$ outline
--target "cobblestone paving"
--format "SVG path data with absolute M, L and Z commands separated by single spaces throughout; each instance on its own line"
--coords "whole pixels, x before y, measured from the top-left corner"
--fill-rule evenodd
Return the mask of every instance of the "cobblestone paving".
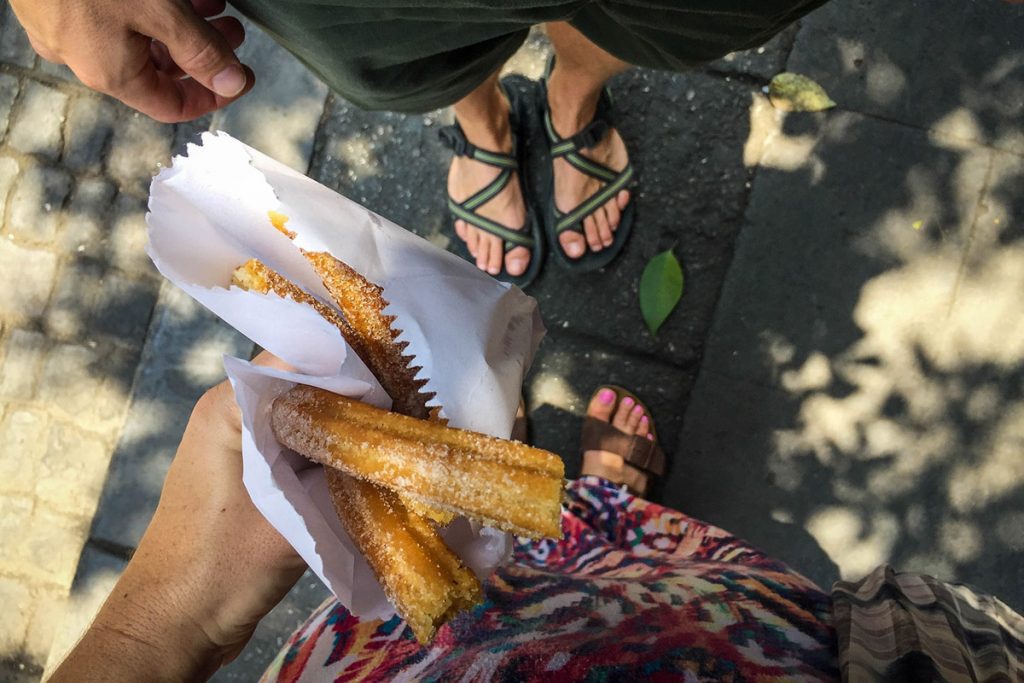
M 633 71 L 613 81 L 623 134 L 641 172 L 638 205 L 643 226 L 613 270 L 573 280 L 572 292 L 552 264 L 534 289 L 550 331 L 525 388 L 536 442 L 565 455 L 571 473 L 578 467 L 576 436 L 583 405 L 596 383 L 609 380 L 634 388 L 649 401 L 675 461 L 661 498 L 749 538 L 824 584 L 876 560 L 973 582 L 1023 608 L 1024 480 L 1019 455 L 1023 347 L 988 340 L 1021 338 L 1019 231 L 1024 209 L 1019 54 L 1024 21 L 1018 8 L 960 10 L 956 1 L 941 2 L 943 41 L 909 27 L 927 25 L 932 7 L 912 1 L 890 23 L 878 24 L 885 8 L 838 0 L 757 50 L 730 56 L 690 75 Z M 438 111 L 422 117 L 363 113 L 333 96 L 264 35 L 252 30 L 241 55 L 259 74 L 257 89 L 241 102 L 200 122 L 177 126 L 159 125 L 79 86 L 67 70 L 36 59 L 5 3 L 0 32 L 0 498 L 0 679 L 35 681 L 67 651 L 113 585 L 148 522 L 189 411 L 200 392 L 222 378 L 221 355 L 247 356 L 253 346 L 157 277 L 143 250 L 145 198 L 151 174 L 199 130 L 220 127 L 441 245 L 450 244 L 442 196 L 447 159 L 435 132 L 451 115 Z M 638 275 L 649 257 L 673 247 L 687 271 L 684 305 L 655 339 L 644 333 L 635 302 Z M 326 593 L 308 574 L 218 680 L 253 680 L 292 629 Z M 786 67 L 808 73 L 828 88 L 843 110 L 825 115 L 780 115 L 760 94 L 769 77 Z M 535 34 L 511 67 L 538 77 L 548 48 Z
M 4 285 L 0 292 L 0 602 L 7 608 L 0 624 L 0 657 L 18 660 L 9 662 L 12 672 L 36 670 L 46 659 L 94 515 L 112 452 L 120 435 L 134 377 L 161 282 L 142 251 L 147 181 L 158 163 L 167 161 L 178 130 L 145 119 L 80 87 L 67 70 L 39 63 L 5 4 L 0 40 L 0 217 L 0 271 Z

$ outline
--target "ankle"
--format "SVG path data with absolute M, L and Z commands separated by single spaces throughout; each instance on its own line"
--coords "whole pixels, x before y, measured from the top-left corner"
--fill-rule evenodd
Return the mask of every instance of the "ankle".
M 468 141 L 479 148 L 491 151 L 498 151 L 508 153 L 512 151 L 512 138 L 508 103 L 499 95 L 496 103 L 485 111 L 474 111 L 470 113 L 455 111 L 456 119 L 461 127 Z
M 559 68 L 556 63 L 556 67 L 548 80 L 547 95 L 553 126 L 560 137 L 570 137 L 578 132 L 593 119 L 604 84 L 591 82 L 577 77 L 565 70 Z

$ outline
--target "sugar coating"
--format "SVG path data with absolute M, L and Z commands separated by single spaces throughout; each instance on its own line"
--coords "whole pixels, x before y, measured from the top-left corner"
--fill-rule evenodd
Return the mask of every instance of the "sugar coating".
M 446 510 L 450 510 L 504 530 L 528 537 L 559 537 L 564 466 L 560 458 L 548 452 L 518 443 L 403 416 L 313 387 L 297 386 L 277 399 L 272 410 L 272 425 L 279 442 L 315 461 L 399 492 L 410 498 Z

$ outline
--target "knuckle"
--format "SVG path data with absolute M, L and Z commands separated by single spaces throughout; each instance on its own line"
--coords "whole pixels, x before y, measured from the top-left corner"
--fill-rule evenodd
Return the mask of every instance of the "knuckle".
M 223 53 L 215 43 L 200 36 L 196 36 L 184 45 L 182 54 L 175 60 L 182 69 L 188 73 L 213 75 L 217 72 L 224 61 Z

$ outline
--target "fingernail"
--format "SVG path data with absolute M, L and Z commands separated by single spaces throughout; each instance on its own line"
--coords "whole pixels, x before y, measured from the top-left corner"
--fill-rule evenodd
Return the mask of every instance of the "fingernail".
M 629 397 L 627 397 L 622 400 L 622 404 L 626 407 L 628 408 L 634 404 L 634 400 Z
M 601 403 L 607 405 L 612 403 L 615 397 L 615 392 L 609 389 L 603 389 L 599 394 L 598 398 Z
M 238 65 L 231 65 L 213 77 L 212 82 L 213 90 L 219 95 L 225 97 L 232 97 L 239 94 L 244 88 L 246 84 L 246 76 L 244 71 Z
M 640 423 L 646 425 L 649 421 L 649 419 L 647 415 L 641 416 Z

